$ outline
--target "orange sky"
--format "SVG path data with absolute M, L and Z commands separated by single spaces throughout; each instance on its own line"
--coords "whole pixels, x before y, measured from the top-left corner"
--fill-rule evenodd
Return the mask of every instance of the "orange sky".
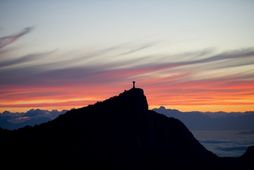
M 151 79 L 141 82 L 137 81 L 137 86 L 144 89 L 151 109 L 162 105 L 171 108 L 178 109 L 182 111 L 192 111 L 196 110 L 203 111 L 228 111 L 232 112 L 241 111 L 247 111 L 254 110 L 254 80 L 244 81 L 236 82 L 238 81 L 212 80 L 206 81 L 180 82 L 168 81 L 168 85 L 164 83 L 165 79 Z M 34 108 L 47 109 L 49 110 L 56 109 L 62 110 L 63 109 L 79 108 L 105 99 L 114 95 L 117 95 L 125 89 L 129 89 L 131 86 L 131 81 L 119 83 L 107 83 L 100 85 L 87 86 L 85 85 L 72 85 L 49 87 L 45 86 L 33 87 L 21 87 L 17 86 L 2 88 L 1 90 L 0 103 L 0 111 L 2 112 L 6 110 L 21 112 Z

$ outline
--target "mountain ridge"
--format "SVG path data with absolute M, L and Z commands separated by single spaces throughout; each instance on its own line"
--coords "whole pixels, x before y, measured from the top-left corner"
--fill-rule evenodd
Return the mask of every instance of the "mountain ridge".
M 13 160 L 24 163 L 27 159 L 36 164 L 41 164 L 42 159 L 45 165 L 49 166 L 53 164 L 57 166 L 70 167 L 76 166 L 91 169 L 103 168 L 116 169 L 155 169 L 184 168 L 191 167 L 196 169 L 213 168 L 219 166 L 229 166 L 233 161 L 223 161 L 200 144 L 182 122 L 174 118 L 169 118 L 148 109 L 148 104 L 143 90 L 138 88 L 133 88 L 118 95 L 101 102 L 78 109 L 74 109 L 49 122 L 31 127 L 27 127 L 12 131 L 4 130 L 0 130 L 0 135 L 1 139 L 0 144 L 2 153 L 1 160 L 8 162 L 7 158 L 15 155 L 16 159 Z M 239 157 L 239 166 L 248 165 L 248 162 L 241 161 Z M 248 161 L 249 155 L 248 158 L 241 158 Z
M 244 112 L 243 114 L 235 112 L 200 112 L 198 111 L 184 112 L 174 109 L 168 109 L 162 106 L 159 108 L 152 109 L 156 112 L 167 116 L 176 118 L 182 121 L 186 126 L 192 130 L 237 130 L 241 131 L 252 130 L 254 129 L 254 112 Z

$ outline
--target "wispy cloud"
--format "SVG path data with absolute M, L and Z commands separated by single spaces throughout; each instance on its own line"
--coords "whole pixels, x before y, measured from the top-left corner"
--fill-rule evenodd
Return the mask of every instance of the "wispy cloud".
M 222 103 L 227 104 L 243 104 L 247 105 L 253 103 L 249 95 L 254 94 L 253 81 L 254 70 L 251 70 L 251 65 L 254 64 L 254 49 L 250 48 L 221 52 L 219 53 L 212 49 L 205 49 L 188 52 L 188 51 L 176 54 L 163 53 L 157 54 L 151 53 L 148 51 L 155 47 L 156 43 L 146 43 L 135 45 L 131 44 L 120 44 L 102 49 L 88 50 L 81 50 L 76 53 L 71 53 L 61 54 L 57 51 L 48 51 L 8 57 L 0 57 L 0 94 L 1 92 L 0 102 L 9 100 L 9 103 L 2 105 L 2 107 L 11 107 L 11 105 L 18 107 L 23 106 L 14 102 L 28 98 L 55 98 L 58 100 L 57 96 L 65 96 L 68 92 L 69 87 L 72 87 L 71 92 L 77 95 L 68 94 L 70 97 L 79 98 L 82 93 L 89 88 L 89 95 L 94 95 L 105 96 L 106 91 L 112 93 L 115 89 L 107 90 L 103 87 L 111 87 L 116 86 L 120 88 L 126 87 L 124 84 L 134 79 L 138 81 L 140 86 L 147 88 L 152 95 L 157 100 L 150 100 L 152 105 L 170 104 L 177 105 L 201 105 L 218 104 Z M 4 51 L 4 47 L 13 42 L 20 37 L 30 32 L 32 28 L 28 28 L 17 34 L 1 38 L 1 46 L 0 51 Z M 23 105 L 31 108 L 33 104 Z M 49 106 L 42 103 L 38 106 Z M 70 105 L 70 102 L 64 105 Z
M 21 32 L 7 36 L 3 37 L 0 37 L 0 50 L 6 46 L 10 45 L 11 44 L 21 37 L 27 34 L 33 30 L 33 27 L 28 27 L 24 28 Z
M 193 66 L 197 65 L 198 69 L 200 64 L 204 64 L 222 60 L 232 60 L 237 59 L 242 60 L 245 58 L 254 58 L 254 49 L 245 49 L 241 50 L 226 52 L 200 59 L 195 60 L 195 59 L 177 62 L 167 61 L 160 62 L 160 57 L 166 57 L 162 56 L 137 57 L 126 61 L 124 60 L 114 60 L 110 62 L 107 62 L 106 58 L 98 58 L 97 62 L 87 65 L 86 62 L 80 66 L 73 65 L 73 62 L 77 63 L 82 61 L 81 57 L 72 57 L 66 60 L 62 60 L 40 64 L 35 64 L 20 68 L 6 69 L 8 70 L 2 69 L 0 72 L 2 85 L 7 83 L 5 82 L 14 83 L 29 84 L 33 81 L 33 84 L 45 82 L 52 83 L 56 83 L 91 82 L 101 82 L 108 81 L 117 82 L 141 75 L 153 74 L 155 72 L 159 72 L 165 70 L 171 79 L 170 73 L 183 74 L 190 76 L 192 71 L 183 66 Z M 13 59 L 5 61 L 0 61 L 1 67 L 13 65 L 35 60 L 40 56 L 46 55 L 53 52 L 46 52 L 44 53 L 32 54 L 20 57 L 17 59 Z M 103 55 L 103 52 L 107 53 L 118 48 L 113 47 L 95 52 L 91 57 L 91 58 Z M 158 58 L 158 62 L 151 63 L 147 61 L 152 58 Z M 208 54 L 205 52 L 196 51 L 196 55 L 200 56 L 200 54 Z M 187 77 L 179 76 L 179 80 Z M 138 61 L 142 61 L 141 64 L 136 64 Z M 246 65 L 252 64 L 249 61 Z M 224 67 L 228 67 L 226 62 Z M 176 70 L 174 69 L 180 67 L 180 69 Z M 139 50 L 143 49 L 141 46 Z M 228 61 L 229 65 L 230 61 Z
M 3 82 L 14 82 L 12 81 L 8 81 L 14 78 L 17 82 L 19 75 L 15 73 L 20 73 L 24 72 L 27 76 L 27 79 L 34 79 L 34 77 L 29 77 L 29 72 L 42 78 L 47 76 L 47 79 L 53 79 L 57 82 L 57 79 L 62 79 L 58 81 L 59 82 L 73 80 L 71 81 L 77 80 L 85 76 L 88 81 L 92 81 L 96 79 L 103 81 L 109 80 L 113 81 L 114 77 L 118 81 L 122 79 L 130 78 L 134 76 L 136 77 L 140 75 L 163 71 L 172 73 L 179 72 L 193 72 L 189 69 L 185 67 L 196 66 L 196 71 L 197 70 L 204 71 L 198 68 L 202 68 L 201 64 L 211 63 L 213 69 L 216 69 L 217 65 L 212 65 L 213 62 L 226 61 L 223 65 L 220 65 L 221 68 L 234 67 L 254 64 L 254 60 L 249 61 L 248 63 L 242 62 L 243 59 L 254 58 L 254 49 L 249 48 L 245 49 L 226 52 L 210 55 L 211 50 L 207 49 L 194 52 L 184 52 L 181 54 L 176 55 L 172 54 L 170 55 L 166 54 L 162 55 L 160 54 L 156 55 L 156 54 L 144 56 L 141 55 L 129 58 L 128 55 L 142 51 L 154 46 L 154 43 L 149 43 L 139 46 L 123 50 L 124 45 L 114 46 L 92 52 L 86 53 L 76 56 L 75 55 L 67 57 L 54 59 L 54 56 L 46 62 L 40 63 L 36 63 L 20 68 L 16 68 L 5 70 L 3 68 L 33 61 L 53 52 L 46 52 L 30 54 L 5 60 L 0 60 L 0 67 L 2 67 L 0 74 L 5 74 L 1 77 L 5 77 L 9 80 L 2 79 Z M 181 61 L 174 61 L 175 56 L 187 59 Z M 240 61 L 233 64 L 229 60 L 235 61 L 236 60 Z M 28 30 L 18 34 L 19 35 L 24 35 Z M 123 58 L 119 58 L 119 56 L 124 56 Z M 12 76 L 8 76 L 9 73 Z M 181 68 L 177 70 L 176 68 Z
M 204 64 L 222 60 L 237 59 L 249 58 L 248 57 L 254 58 L 254 49 L 248 49 L 250 48 L 246 49 L 245 49 L 227 52 L 221 53 L 216 55 L 210 56 L 206 58 L 194 60 L 185 61 L 175 62 L 170 62 L 156 63 L 158 64 L 151 63 L 144 65 L 139 66 L 139 68 L 151 70 L 155 70 L 153 71 L 159 70 L 173 68 L 182 66 L 186 66 L 198 64 Z M 254 60 L 253 63 L 251 64 L 254 64 Z M 235 66 L 237 66 L 236 64 Z
M 46 56 L 52 54 L 55 50 L 47 52 L 39 53 L 30 54 L 16 58 L 11 58 L 7 60 L 1 61 L 0 59 L 0 67 L 6 67 L 22 64 L 36 60 L 38 60 L 42 58 L 40 57 Z

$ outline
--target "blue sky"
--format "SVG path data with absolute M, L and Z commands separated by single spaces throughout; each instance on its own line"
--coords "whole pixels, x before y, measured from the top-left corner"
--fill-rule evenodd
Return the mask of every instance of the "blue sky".
M 81 48 L 85 46 L 106 46 L 129 42 L 144 41 L 161 41 L 165 43 L 176 44 L 178 50 L 183 50 L 180 48 L 206 48 L 215 47 L 224 49 L 245 48 L 254 44 L 254 37 L 253 33 L 254 25 L 253 19 L 254 15 L 254 2 L 251 0 L 178 0 L 174 1 L 160 0 L 131 0 L 127 1 L 119 0 L 96 1 L 92 0 L 88 1 L 84 0 L 65 1 L 47 0 L 42 1 L 26 0 L 20 1 L 16 0 L 2 0 L 0 8 L 0 23 L 1 27 L 0 34 L 2 36 L 14 33 L 26 27 L 31 26 L 35 27 L 33 34 L 24 38 L 29 45 L 34 44 L 41 47 L 33 47 L 33 49 L 39 48 L 46 49 L 66 49 Z

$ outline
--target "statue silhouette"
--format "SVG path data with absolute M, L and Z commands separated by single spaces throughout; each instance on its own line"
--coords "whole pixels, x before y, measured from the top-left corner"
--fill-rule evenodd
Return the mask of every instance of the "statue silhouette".
M 133 82 L 133 88 L 135 88 L 135 83 L 137 82 L 133 81 L 132 84 Z

